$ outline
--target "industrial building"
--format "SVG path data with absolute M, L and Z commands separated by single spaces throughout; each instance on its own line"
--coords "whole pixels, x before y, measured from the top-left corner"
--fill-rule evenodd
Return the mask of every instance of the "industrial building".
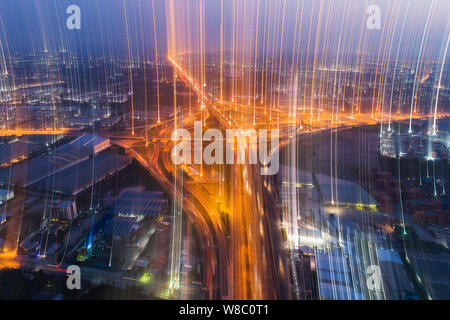
M 353 283 L 356 279 L 353 277 L 347 260 L 340 250 L 336 249 L 330 250 L 320 250 L 318 249 L 315 256 L 315 266 L 319 283 L 319 294 L 321 299 L 332 300 L 363 300 L 364 296 L 360 289 L 361 284 Z
M 155 191 L 142 191 L 138 192 L 126 191 L 119 197 L 111 208 L 110 213 L 115 216 L 124 217 L 134 217 L 142 220 L 146 216 L 157 216 L 161 211 L 161 210 L 167 206 L 167 198 L 165 197 L 163 192 Z
M 27 187 L 67 168 L 71 167 L 89 159 L 92 156 L 106 149 L 111 146 L 109 139 L 97 137 L 90 134 L 85 134 L 71 142 L 58 147 L 47 153 L 16 165 L 10 168 L 4 169 L 0 171 L 0 182 L 14 185 L 22 187 Z
M 103 152 L 82 162 L 64 169 L 52 175 L 49 175 L 35 182 L 28 184 L 30 189 L 41 191 L 50 190 L 59 194 L 72 196 L 76 196 L 92 186 L 94 184 L 114 174 L 128 166 L 132 161 L 129 157 L 110 152 Z
M 131 161 L 126 157 L 118 155 L 114 153 L 108 154 L 100 154 L 111 146 L 110 139 L 90 134 L 85 134 L 71 142 L 58 147 L 47 153 L 29 160 L 0 171 L 0 182 L 4 184 L 13 185 L 20 187 L 24 187 L 37 188 L 41 190 L 55 190 L 59 192 L 72 195 L 78 193 L 91 185 L 106 175 L 112 174 L 128 165 Z M 80 172 L 85 174 L 79 175 Z
M 33 152 L 39 149 L 40 147 L 20 140 L 19 141 L 15 141 L 11 143 L 8 143 L 0 145 L 0 167 L 6 167 L 15 163 L 23 160 L 27 158 L 28 154 Z
M 69 225 L 71 221 L 77 217 L 77 209 L 75 201 L 67 200 L 61 200 L 59 199 L 52 202 L 49 206 L 48 211 L 48 215 L 46 215 L 42 225 L 55 229 L 65 229 Z
M 106 214 L 111 217 L 103 228 L 103 234 L 117 238 L 128 238 L 132 236 L 135 231 L 139 229 L 139 223 L 147 217 L 157 217 L 163 209 L 167 208 L 168 202 L 167 198 L 163 192 L 155 191 L 124 191 L 109 209 L 108 207 Z

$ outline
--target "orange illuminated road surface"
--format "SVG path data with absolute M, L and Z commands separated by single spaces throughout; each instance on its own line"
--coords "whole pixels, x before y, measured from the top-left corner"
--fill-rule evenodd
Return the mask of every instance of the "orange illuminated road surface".
M 5 268 L 17 268 L 19 267 L 19 263 L 18 259 L 17 254 L 15 251 L 0 251 L 0 269 Z
M 11 136 L 16 135 L 14 136 L 33 135 L 51 135 L 64 134 L 68 132 L 70 130 L 62 128 L 64 129 L 56 129 L 42 130 L 22 129 L 0 129 L 0 136 Z

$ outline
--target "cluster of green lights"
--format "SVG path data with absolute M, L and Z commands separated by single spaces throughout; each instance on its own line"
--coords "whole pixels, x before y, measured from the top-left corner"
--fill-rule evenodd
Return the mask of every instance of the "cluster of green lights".
M 150 282 L 152 280 L 153 276 L 151 273 L 145 273 L 139 278 L 139 282 L 146 284 Z

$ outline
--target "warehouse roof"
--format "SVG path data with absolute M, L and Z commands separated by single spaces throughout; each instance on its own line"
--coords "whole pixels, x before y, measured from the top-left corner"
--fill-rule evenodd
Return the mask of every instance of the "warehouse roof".
M 104 228 L 103 233 L 106 235 L 110 235 L 121 238 L 129 235 L 133 232 L 132 231 L 136 230 L 140 227 L 139 226 L 136 222 L 136 218 L 130 217 L 114 217 L 114 218 L 110 220 Z
M 19 164 L 7 169 L 0 171 L 0 181 L 10 183 L 21 185 L 26 187 L 42 180 L 64 169 L 78 164 L 88 159 L 92 154 L 105 149 L 100 147 L 96 149 L 105 140 L 89 134 L 84 134 L 70 143 L 65 144 L 53 150 L 48 153 Z M 103 144 L 107 146 L 108 142 Z
M 167 199 L 165 197 L 163 192 L 149 191 L 143 191 L 135 192 L 127 191 L 122 194 L 116 201 L 111 208 L 111 212 L 113 215 L 128 216 L 154 216 L 158 215 L 163 208 L 167 205 Z
M 33 184 L 29 187 L 44 190 L 52 190 L 63 194 L 76 195 L 88 188 L 93 184 L 110 174 L 113 174 L 127 166 L 131 163 L 131 159 L 126 156 L 119 155 L 114 153 L 104 152 L 94 157 L 72 166 Z

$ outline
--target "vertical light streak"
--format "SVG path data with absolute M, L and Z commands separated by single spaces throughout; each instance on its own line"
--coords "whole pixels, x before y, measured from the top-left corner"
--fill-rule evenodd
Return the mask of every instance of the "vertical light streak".
M 385 86 L 385 75 L 389 67 L 390 61 L 390 50 L 393 46 L 389 46 L 389 39 L 392 39 L 392 34 L 396 27 L 397 15 L 391 15 L 389 20 L 387 29 L 388 31 L 384 42 L 382 59 L 381 70 L 379 77 L 379 84 L 377 90 L 377 104 L 376 111 L 378 111 L 379 118 L 380 124 L 380 128 L 382 128 L 383 122 L 383 118 L 384 112 L 383 114 L 384 101 L 381 99 L 384 98 Z M 395 7 L 395 3 L 393 5 L 392 11 Z M 389 55 L 387 53 L 389 49 Z M 390 12 L 392 10 L 389 8 Z
M 309 65 L 310 42 L 311 40 L 312 28 L 314 13 L 315 0 L 312 0 L 312 7 L 311 11 L 309 28 L 308 37 L 307 52 L 306 57 L 305 72 L 304 93 L 304 105 L 306 109 L 307 103 L 306 105 L 307 94 L 308 90 L 307 89 L 308 69 Z M 310 106 L 311 110 L 311 116 L 310 123 L 312 123 L 312 106 Z M 303 110 L 306 111 L 306 110 L 307 109 Z
M 4 74 L 10 76 L 11 80 L 11 88 L 13 89 L 12 94 L 12 101 L 14 105 L 16 101 L 16 92 L 15 88 L 16 88 L 15 74 L 12 60 L 7 37 L 4 24 L 2 15 L 0 13 L 0 23 L 2 28 L 2 32 L 4 37 L 6 49 L 10 62 L 10 69 L 8 72 L 5 55 L 2 42 L 0 41 L 2 55 L 4 66 Z M 17 108 L 16 110 L 16 120 L 17 118 Z
M 266 117 L 267 113 L 267 99 L 265 99 L 265 90 L 264 92 L 267 82 L 268 84 L 267 75 L 266 77 L 268 66 L 269 60 L 268 56 L 270 40 L 271 36 L 271 27 L 272 10 L 270 10 L 271 6 L 271 4 L 269 8 L 269 13 L 267 29 L 267 34 L 266 45 L 265 50 L 263 47 L 263 68 L 262 72 L 261 89 L 261 101 L 262 105 L 264 103 L 264 114 Z M 265 38 L 266 38 L 266 29 L 265 31 Z M 268 2 L 269 1 L 266 1 L 266 7 Z
M 221 12 L 220 31 L 220 85 L 220 102 L 222 105 L 223 99 L 223 50 L 224 52 L 223 43 L 223 39 L 224 25 L 223 27 L 224 21 L 223 0 L 221 0 Z
M 319 10 L 318 14 L 319 16 L 316 28 L 315 44 L 314 48 L 313 63 L 312 71 L 311 90 L 311 118 L 310 122 L 312 123 L 313 119 L 315 91 L 315 86 L 316 78 L 315 80 L 316 65 L 319 42 L 322 21 L 322 16 L 323 16 L 322 12 L 323 8 L 323 0 L 320 0 Z
M 355 67 L 353 80 L 352 85 L 352 91 L 351 112 L 351 119 L 353 119 L 355 110 L 354 106 L 355 102 L 355 92 L 357 91 L 356 80 L 357 76 L 361 70 L 360 71 L 359 64 L 361 57 L 361 45 L 363 34 L 365 34 L 364 30 L 367 30 L 367 28 L 361 27 L 357 50 L 357 58 Z M 366 12 L 367 5 L 367 1 L 366 0 L 365 11 L 363 12 Z
M 410 114 L 409 128 L 408 133 L 412 133 L 412 118 L 414 101 L 415 97 L 417 78 L 417 73 L 419 68 L 419 64 L 421 59 L 424 41 L 425 40 L 426 30 L 428 29 L 428 25 L 430 20 L 432 9 L 434 5 L 434 0 L 432 0 L 430 6 L 428 13 L 426 22 L 422 38 L 416 65 L 414 76 L 413 90 L 411 99 Z
M 206 84 L 205 75 L 205 63 L 204 40 L 204 18 L 203 7 L 204 5 L 203 0 L 201 0 L 200 3 L 199 7 L 200 11 L 200 53 L 201 69 L 200 67 L 201 73 L 201 100 L 202 98 L 201 105 L 201 117 L 205 118 L 203 110 L 205 106 L 204 105 L 204 89 Z M 200 176 L 201 178 L 203 175 L 203 161 L 201 161 L 201 165 Z M 203 150 L 202 148 L 200 149 L 201 155 L 201 160 L 203 157 Z M 202 121 L 203 125 L 205 125 L 206 124 Z
M 335 63 L 335 68 L 333 86 L 333 94 L 331 111 L 331 115 L 330 138 L 330 184 L 331 198 L 331 202 L 334 206 L 335 201 L 334 192 L 333 169 L 333 156 L 332 158 L 333 152 L 333 124 L 335 104 L 336 93 L 337 71 L 339 60 L 339 56 L 341 41 L 341 32 L 339 35 L 337 53 L 336 52 Z
M 280 43 L 279 58 L 278 79 L 278 91 L 277 104 L 278 112 L 282 111 L 281 110 L 280 102 L 281 94 L 281 77 L 282 69 L 283 61 L 282 63 L 283 53 L 284 36 L 285 20 L 286 4 L 286 0 L 284 0 L 283 5 L 282 15 L 281 26 L 281 36 Z M 279 121 L 279 116 L 277 119 L 278 123 Z
M 147 62 L 145 50 L 145 44 L 143 32 L 143 22 L 142 15 L 141 0 L 138 1 L 139 14 L 140 24 L 141 44 L 143 61 L 144 81 L 144 95 L 145 123 L 145 137 L 146 147 L 148 147 L 148 129 L 147 131 L 148 125 L 148 104 L 147 83 L 147 72 L 146 68 Z
M 192 75 L 192 64 L 191 57 L 193 53 L 191 51 L 191 28 L 190 13 L 188 12 L 189 8 L 189 5 L 187 5 L 187 31 L 187 36 L 188 46 L 187 44 L 188 50 L 188 72 L 191 77 Z M 193 115 L 192 114 L 192 109 L 191 92 L 189 95 L 189 116 Z
M 385 72 L 385 77 L 384 77 L 382 94 L 381 103 L 381 108 L 380 129 L 380 137 L 382 136 L 383 132 L 383 119 L 384 113 L 385 97 L 385 93 L 387 80 L 388 72 L 391 62 L 390 63 L 391 54 L 391 50 L 393 46 L 393 42 L 397 25 L 398 16 L 400 11 L 400 5 L 398 5 L 396 14 L 395 19 L 393 32 L 391 34 L 391 39 L 390 41 L 388 54 Z M 395 75 L 392 80 L 392 84 L 393 84 L 395 80 Z M 395 74 L 395 69 L 394 71 L 394 76 Z
M 435 137 L 437 127 L 436 123 L 438 104 L 439 100 L 439 96 L 441 85 L 442 78 L 447 52 L 449 45 L 450 37 L 450 33 L 449 33 L 446 44 L 441 64 L 441 67 L 439 77 L 438 85 L 436 94 L 436 98 L 434 111 L 433 128 L 433 134 Z
M 273 95 L 273 87 L 274 67 L 274 56 L 276 55 L 272 51 L 271 64 L 271 72 L 270 87 L 269 108 L 269 121 L 273 120 L 272 119 L 272 109 L 274 108 Z M 278 25 L 278 2 L 279 1 L 275 2 L 275 9 L 274 11 L 276 15 L 274 21 L 273 27 L 272 44 L 272 50 L 275 50 L 275 46 L 276 40 L 278 36 L 278 29 L 280 29 L 275 27 Z
M 349 84 L 349 80 L 348 78 L 350 66 L 350 52 L 346 53 L 345 73 L 344 88 L 343 92 L 342 107 L 342 112 L 346 111 L 345 110 L 345 106 L 346 90 Z M 353 35 L 355 22 L 355 18 L 357 15 L 357 7 L 355 4 L 354 9 L 354 11 L 352 17 L 352 21 L 351 25 L 350 36 L 348 40 L 348 46 L 350 49 L 351 43 L 353 39 Z M 352 117 L 353 115 L 353 104 L 351 107 L 352 113 Z M 360 42 L 357 46 L 359 47 Z
M 296 73 L 295 81 L 296 81 L 294 84 L 294 69 L 295 53 L 297 37 L 298 22 L 300 2 L 297 2 L 296 11 L 296 15 L 294 31 L 294 40 L 292 48 L 292 52 L 291 69 L 290 71 L 291 75 L 291 79 L 292 89 L 291 87 L 292 94 L 292 98 L 293 98 L 297 99 L 297 95 L 294 95 L 294 91 L 297 93 L 295 90 L 297 90 L 297 88 L 298 74 Z M 289 111 L 289 116 L 293 115 L 292 114 L 293 109 L 297 109 L 290 106 Z M 292 100 L 292 101 L 293 106 L 296 102 L 297 101 Z
M 297 55 L 295 68 L 296 72 L 300 72 L 297 70 L 299 70 L 298 65 L 299 67 L 299 62 L 301 54 L 300 47 L 302 37 L 303 25 L 303 16 L 304 4 L 304 0 L 302 0 L 302 5 L 301 10 L 300 21 L 299 26 L 300 24 L 299 37 L 296 49 Z M 296 81 L 295 86 L 299 86 L 300 84 L 300 77 L 297 82 Z M 304 91 L 307 89 L 303 88 L 303 92 Z M 304 108 L 306 106 L 303 106 L 303 110 Z
M 365 29 L 364 36 L 364 40 L 362 52 L 358 52 L 358 55 L 361 56 L 359 67 L 358 72 L 359 70 L 358 83 L 358 84 L 356 88 L 356 98 L 357 106 L 356 111 L 358 111 L 358 115 L 360 115 L 361 111 L 361 86 L 362 78 L 364 67 L 363 67 L 365 63 L 365 54 L 367 46 L 367 36 L 368 28 L 363 27 L 364 31 Z M 366 11 L 368 6 L 368 1 L 366 1 L 364 10 Z
M 235 82 L 236 72 L 235 74 L 236 68 L 236 54 L 235 56 L 236 48 L 236 0 L 233 0 L 233 6 L 232 37 L 232 72 L 231 97 L 231 102 L 234 103 L 235 99 Z M 231 108 L 230 110 L 230 117 L 231 115 Z
M 170 279 L 169 288 L 170 294 L 173 294 L 174 290 L 178 289 L 180 284 L 180 266 L 182 242 L 182 218 L 183 172 L 176 164 L 174 167 L 174 182 L 173 205 L 173 223 L 171 256 L 170 271 Z M 173 0 L 169 0 L 168 13 L 169 20 L 168 23 L 168 30 L 170 30 L 168 34 L 169 54 L 177 54 L 176 40 L 175 13 Z M 173 67 L 173 99 L 174 121 L 174 130 L 178 129 L 177 98 L 177 91 L 176 87 L 177 77 L 177 68 Z M 179 180 L 179 175 L 181 176 Z
M 408 1 L 407 7 L 404 13 L 404 17 L 401 30 L 400 37 L 395 60 L 394 73 L 393 72 L 391 91 L 389 109 L 388 128 L 388 132 L 392 131 L 391 130 L 391 118 L 392 106 L 394 90 L 394 87 L 398 64 L 399 54 L 401 46 L 403 39 L 404 29 L 409 10 L 410 5 L 411 1 Z
M 258 44 L 259 16 L 260 1 L 258 0 L 257 0 L 257 10 L 256 17 L 257 15 L 255 34 L 254 65 L 253 90 L 253 124 L 255 127 L 256 123 L 256 94 L 256 89 L 257 83 L 256 85 L 257 79 L 257 70 Z
M 155 55 L 156 74 L 157 82 L 157 122 L 159 125 L 160 121 L 160 99 L 159 78 L 159 69 L 158 50 L 156 22 L 156 18 L 154 4 L 154 0 L 152 0 L 152 4 L 153 22 L 154 35 Z
M 205 80 L 204 76 L 205 76 L 204 70 L 205 66 L 205 62 L 204 41 L 204 25 L 203 20 L 204 22 L 203 9 L 203 1 L 201 0 L 199 4 L 199 12 L 200 26 L 199 24 L 200 30 L 200 40 L 199 38 L 200 44 L 200 74 L 201 96 L 201 106 L 202 114 L 203 116 L 204 102 L 204 96 Z
M 126 33 L 128 50 L 129 70 L 130 84 L 131 104 L 131 109 L 132 113 L 131 117 L 132 127 L 132 135 L 136 134 L 135 133 L 134 128 L 134 92 L 133 85 L 132 64 L 132 59 L 130 42 L 129 31 L 128 21 L 127 14 L 127 10 L 125 0 L 123 0 L 123 4 L 125 20 L 126 28 Z
M 322 110 L 322 94 L 323 86 L 322 88 L 323 73 L 329 74 L 326 71 L 324 72 L 326 58 L 325 60 L 325 53 L 328 49 L 327 44 L 328 40 L 329 30 L 330 14 L 332 10 L 332 5 L 328 5 L 326 20 L 325 33 L 323 39 L 322 51 L 321 62 L 320 64 L 321 66 L 319 82 L 319 86 L 318 99 L 319 103 L 318 104 L 317 121 L 320 121 L 320 113 Z
M 417 106 L 420 105 L 419 85 L 421 81 L 417 82 L 417 87 L 414 105 L 413 113 L 417 113 Z M 420 58 L 420 65 L 418 73 L 418 78 L 421 79 L 425 68 L 425 64 L 424 61 L 425 57 L 423 54 Z M 425 41 L 424 45 L 425 49 L 427 46 L 427 42 L 429 39 L 429 35 L 431 27 L 431 22 L 426 29 Z M 431 15 L 432 18 L 434 13 L 434 9 L 433 8 Z
M 378 110 L 378 100 L 374 99 L 376 98 L 376 94 L 378 90 L 377 86 L 378 82 L 380 65 L 380 60 L 382 60 L 381 54 L 383 46 L 379 45 L 377 56 L 375 74 L 374 78 L 373 91 L 372 100 L 371 113 L 371 117 L 373 120 L 374 116 L 374 109 Z M 383 26 L 382 30 L 381 39 L 384 39 L 385 37 L 386 28 Z M 386 25 L 387 17 L 384 22 L 384 26 L 385 26 Z
M 267 13 L 269 1 L 265 1 L 264 19 L 263 38 L 263 44 L 262 48 L 263 54 L 262 58 L 261 71 L 261 86 L 260 103 L 262 104 L 264 100 L 263 96 L 264 88 L 264 77 L 266 69 L 266 64 L 265 60 L 266 56 L 266 43 L 268 43 L 268 41 L 266 41 L 268 27 L 267 26 L 267 17 L 268 13 Z M 269 26 L 270 24 L 270 11 L 269 13 Z
M 248 60 L 245 65 L 247 66 L 248 70 L 247 79 L 248 85 L 247 96 L 248 94 L 247 105 L 249 106 L 251 105 L 252 95 L 251 91 L 252 85 L 252 71 L 250 66 L 253 66 L 252 56 L 253 52 L 253 37 L 254 35 L 257 39 L 258 34 L 257 33 L 257 29 L 255 29 L 255 32 L 251 32 L 254 23 L 253 22 L 254 18 L 253 9 L 254 6 L 252 1 L 251 3 L 250 12 L 250 19 L 248 27 L 246 30 L 249 30 L 249 38 L 247 42 L 245 42 L 249 44 L 248 56 Z
M 246 38 L 247 32 L 245 32 L 246 28 L 245 28 L 247 20 L 246 15 L 247 17 L 247 1 L 244 1 L 244 5 L 242 17 L 242 27 L 243 29 L 241 33 L 241 49 L 240 47 L 241 53 L 241 57 L 239 66 L 240 70 L 241 80 L 240 93 L 241 99 L 240 103 L 243 104 L 243 98 L 245 94 L 244 90 L 245 82 L 245 74 L 244 76 L 245 68 L 245 57 L 246 49 L 245 51 Z M 241 107 L 241 120 L 243 120 L 244 109 L 245 108 Z

